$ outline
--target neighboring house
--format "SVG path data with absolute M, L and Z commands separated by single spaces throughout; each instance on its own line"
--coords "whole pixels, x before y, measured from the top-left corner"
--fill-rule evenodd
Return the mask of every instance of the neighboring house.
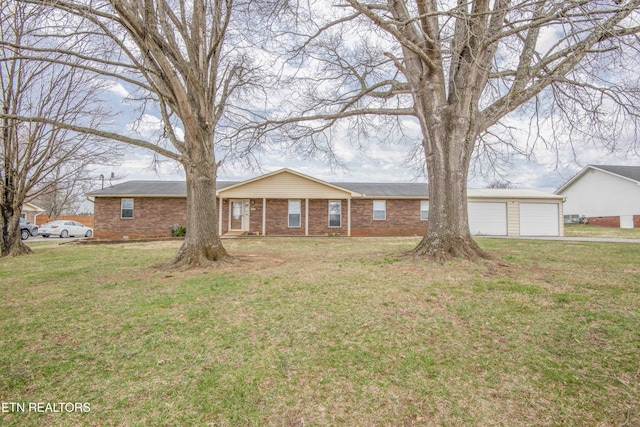
M 218 222 L 219 233 L 295 236 L 319 236 L 330 235 L 353 236 L 405 236 L 422 235 L 426 232 L 429 206 L 427 183 L 371 183 L 327 182 L 287 169 L 278 171 L 240 182 L 217 181 Z M 186 187 L 184 182 L 168 181 L 130 181 L 88 194 L 94 201 L 94 237 L 100 239 L 119 239 L 169 236 L 172 225 L 186 225 Z M 515 236 L 557 236 L 563 234 L 562 197 L 532 190 L 470 189 L 468 193 L 470 227 L 473 234 Z
M 35 205 L 31 203 L 25 202 L 21 208 L 21 217 L 34 224 L 36 224 L 36 220 L 38 216 L 44 212 L 44 210 Z
M 555 192 L 559 195 L 565 197 L 564 212 L 566 218 L 573 218 L 586 217 L 590 224 L 613 227 L 630 228 L 640 228 L 640 166 L 589 165 Z

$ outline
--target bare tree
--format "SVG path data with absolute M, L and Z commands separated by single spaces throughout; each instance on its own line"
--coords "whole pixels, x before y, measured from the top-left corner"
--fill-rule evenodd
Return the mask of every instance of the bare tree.
M 510 182 L 506 181 L 498 180 L 494 180 L 494 181 L 489 184 L 488 184 L 486 188 L 493 189 L 514 189 L 518 187 L 516 186 Z
M 318 141 L 318 136 L 341 118 L 393 116 L 402 124 L 402 117 L 414 117 L 419 126 L 430 191 L 429 228 L 414 254 L 440 260 L 456 257 L 476 259 L 486 256 L 471 237 L 468 225 L 466 185 L 471 161 L 475 154 L 483 153 L 492 160 L 506 150 L 527 155 L 538 144 L 555 144 L 588 140 L 617 144 L 624 136 L 633 138 L 638 123 L 640 98 L 637 69 L 639 64 L 640 0 L 593 1 L 571 0 L 479 0 L 454 2 L 417 0 L 345 0 L 330 7 L 318 7 L 306 20 L 301 17 L 296 32 L 284 31 L 286 38 L 297 37 L 301 40 L 293 60 L 307 70 L 296 74 L 298 84 L 308 90 L 296 99 L 305 102 L 295 117 L 273 120 L 273 126 L 286 130 L 290 137 Z M 533 135 L 522 143 L 512 136 L 521 130 L 504 119 L 515 109 L 530 122 L 523 132 Z M 546 140 L 538 130 L 542 126 L 551 128 L 554 136 Z M 308 124 L 294 126 L 306 119 Z
M 88 165 L 107 161 L 118 152 L 90 135 L 79 134 L 50 124 L 25 122 L 15 118 L 21 116 L 37 116 L 52 120 L 81 123 L 86 126 L 100 126 L 100 121 L 108 117 L 96 101 L 100 88 L 88 73 L 80 68 L 69 68 L 56 62 L 69 60 L 59 53 L 51 52 L 46 62 L 31 59 L 20 46 L 44 47 L 41 35 L 46 32 L 46 22 L 49 17 L 42 8 L 10 1 L 3 2 L 0 12 L 0 25 L 2 40 L 0 60 L 0 108 L 3 115 L 0 122 L 0 153 L 3 159 L 0 165 L 0 214 L 2 219 L 1 256 L 14 256 L 32 252 L 29 248 L 21 242 L 19 222 L 21 205 L 26 201 L 47 192 L 61 180 L 84 169 Z
M 54 219 L 63 214 L 75 214 L 84 200 L 84 195 L 90 191 L 94 180 L 92 178 L 89 171 L 85 169 L 76 169 L 69 173 L 55 173 L 52 177 L 47 179 L 42 185 L 49 187 L 49 189 L 32 202 L 44 210 L 45 215 Z
M 73 45 L 77 40 L 90 41 L 94 46 L 107 45 L 109 49 L 91 57 L 93 63 L 85 68 L 110 79 L 116 79 L 137 89 L 131 99 L 138 102 L 142 111 L 151 110 L 162 118 L 163 129 L 155 140 L 146 140 L 124 132 L 79 127 L 69 123 L 57 123 L 67 128 L 106 137 L 150 150 L 161 156 L 177 161 L 184 167 L 187 187 L 187 235 L 181 248 L 170 264 L 176 267 L 205 265 L 228 256 L 217 232 L 216 179 L 221 159 L 216 158 L 219 151 L 223 158 L 249 149 L 233 142 L 234 123 L 251 114 L 246 110 L 235 106 L 235 101 L 256 84 L 257 68 L 244 50 L 247 46 L 244 29 L 253 30 L 246 14 L 247 4 L 232 0 L 100 0 L 92 2 L 68 0 L 30 0 L 31 4 L 48 4 L 74 18 L 72 32 L 66 31 L 67 45 Z

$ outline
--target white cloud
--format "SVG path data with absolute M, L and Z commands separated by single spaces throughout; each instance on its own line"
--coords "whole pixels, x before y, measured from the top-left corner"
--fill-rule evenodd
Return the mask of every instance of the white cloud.
M 130 94 L 122 84 L 118 82 L 109 82 L 106 86 L 106 90 L 122 98 L 127 98 Z

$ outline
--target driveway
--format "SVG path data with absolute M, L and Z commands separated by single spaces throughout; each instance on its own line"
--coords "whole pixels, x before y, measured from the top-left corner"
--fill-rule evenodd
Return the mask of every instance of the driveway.
M 39 235 L 30 237 L 26 240 L 21 241 L 29 246 L 30 243 L 45 242 L 55 244 L 59 244 L 71 242 L 75 240 L 81 239 L 78 237 L 60 238 L 56 236 L 50 236 L 49 238 L 45 238 Z

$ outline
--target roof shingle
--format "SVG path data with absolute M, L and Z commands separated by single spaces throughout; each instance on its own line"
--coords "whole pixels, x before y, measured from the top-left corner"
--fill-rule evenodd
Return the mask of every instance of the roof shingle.
M 640 182 L 640 166 L 627 166 L 605 165 L 590 165 L 590 166 L 630 179 L 635 181 Z

